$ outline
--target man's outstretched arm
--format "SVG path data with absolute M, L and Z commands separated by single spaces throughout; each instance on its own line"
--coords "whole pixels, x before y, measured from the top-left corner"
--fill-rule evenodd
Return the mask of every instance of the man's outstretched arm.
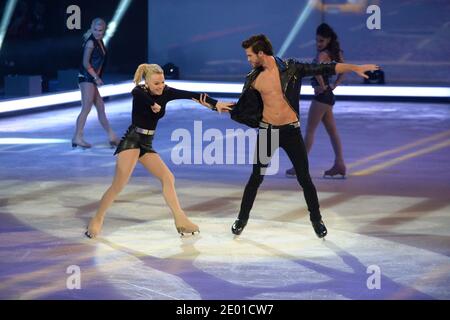
M 370 71 L 375 71 L 380 69 L 378 65 L 372 64 L 357 65 L 351 64 L 341 63 L 337 63 L 335 68 L 335 72 L 338 74 L 348 73 L 349 72 L 354 72 L 360 76 L 367 79 L 368 77 L 365 73 L 365 72 Z
M 350 72 L 354 72 L 364 78 L 368 78 L 368 76 L 364 74 L 365 72 L 379 70 L 378 66 L 374 64 L 357 65 L 351 64 L 331 62 L 327 63 L 306 63 L 296 62 L 295 64 L 300 78 L 305 77 L 321 75 L 328 75 L 341 74 Z

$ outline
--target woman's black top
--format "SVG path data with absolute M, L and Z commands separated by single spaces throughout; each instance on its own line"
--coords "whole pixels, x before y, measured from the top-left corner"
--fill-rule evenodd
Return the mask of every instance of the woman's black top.
M 86 41 L 84 41 L 82 46 L 83 50 L 83 56 L 86 45 L 89 40 L 92 40 L 94 45 L 89 62 L 92 67 L 100 78 L 102 77 L 106 62 L 107 54 L 105 45 L 103 45 L 104 51 L 102 47 L 92 34 Z M 88 79 L 93 79 L 84 66 L 82 61 L 79 70 L 80 74 Z
M 166 86 L 163 91 L 162 95 L 152 95 L 149 89 L 144 85 L 137 85 L 132 91 L 133 98 L 132 113 L 132 124 L 143 129 L 155 130 L 158 122 L 165 114 L 166 104 L 170 101 L 178 99 L 190 99 L 194 98 L 198 100 L 200 99 L 200 94 L 188 91 L 180 90 Z M 157 113 L 152 111 L 151 106 L 155 103 L 161 106 L 161 110 Z M 210 104 L 215 107 L 218 101 L 207 96 L 206 101 Z

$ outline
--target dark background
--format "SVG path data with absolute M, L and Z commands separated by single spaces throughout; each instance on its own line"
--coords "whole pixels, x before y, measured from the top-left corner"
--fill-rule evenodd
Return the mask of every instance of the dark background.
M 398 85 L 450 85 L 450 1 L 446 0 L 326 0 L 327 9 L 322 11 L 318 5 L 314 7 L 283 57 L 296 57 L 302 60 L 312 60 L 315 54 L 315 29 L 323 21 L 331 25 L 338 34 L 346 61 L 354 63 L 378 63 L 385 69 L 387 83 Z M 242 76 L 248 72 L 249 67 L 240 45 L 242 41 L 252 34 L 265 33 L 271 40 L 276 53 L 281 47 L 288 34 L 308 1 L 290 0 L 255 0 L 243 1 L 235 0 L 221 1 L 201 0 L 189 1 L 167 0 L 165 1 L 149 1 L 149 59 L 161 64 L 171 61 L 180 67 L 181 77 L 188 79 L 242 81 Z M 381 30 L 369 30 L 366 26 L 367 15 L 366 8 L 371 4 L 377 4 L 381 9 Z M 346 83 L 361 83 L 361 79 L 354 76 L 349 76 Z
M 17 5 L 10 23 L 0 54 L 0 70 L 2 85 L 4 75 L 11 74 L 42 75 L 44 82 L 42 86 L 46 87 L 46 81 L 52 81 L 56 79 L 58 70 L 71 69 L 78 69 L 82 56 L 82 38 L 84 34 L 90 27 L 93 18 L 102 17 L 107 23 L 112 19 L 120 1 L 116 0 L 102 0 L 98 1 L 80 0 L 75 1 L 71 0 L 20 0 Z M 137 65 L 147 61 L 147 0 L 134 0 L 123 17 L 118 29 L 108 45 L 108 61 L 104 77 L 107 82 L 113 82 L 132 78 Z M 81 30 L 69 30 L 66 25 L 66 20 L 70 15 L 65 12 L 69 5 L 78 5 L 81 10 Z M 0 12 L 3 13 L 6 1 L 0 0 Z
M 108 83 L 131 79 L 137 65 L 144 62 L 163 64 L 171 62 L 179 67 L 181 79 L 194 80 L 241 81 L 250 68 L 240 45 L 242 41 L 253 34 L 264 33 L 269 36 L 277 53 L 307 3 L 306 0 L 226 0 L 133 0 L 108 46 L 109 57 L 103 80 Z M 346 61 L 353 63 L 376 63 L 382 66 L 386 74 L 386 83 L 397 85 L 450 85 L 450 0 L 398 0 L 394 1 L 342 0 L 328 0 L 322 2 L 329 6 L 323 10 L 315 5 L 283 57 L 295 57 L 301 60 L 311 61 L 315 54 L 315 28 L 323 21 L 329 23 L 338 33 Z M 111 20 L 120 0 L 81 0 L 76 1 L 60 0 L 20 0 L 16 7 L 0 52 L 0 97 L 6 75 L 42 75 L 44 92 L 58 90 L 57 79 L 58 70 L 77 69 L 81 61 L 81 50 L 82 36 L 88 29 L 93 18 L 102 16 L 107 23 Z M 366 19 L 370 16 L 365 11 L 369 4 L 378 4 L 381 8 L 381 30 L 369 30 L 366 26 Z M 66 23 L 68 16 L 66 8 L 74 4 L 81 8 L 82 30 L 67 30 Z M 354 76 L 347 76 L 346 84 L 361 83 L 361 79 Z M 7 1 L 0 0 L 0 16 L 2 16 Z

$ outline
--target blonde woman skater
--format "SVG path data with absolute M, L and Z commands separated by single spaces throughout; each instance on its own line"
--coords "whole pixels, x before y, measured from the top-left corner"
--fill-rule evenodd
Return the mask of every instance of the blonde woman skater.
M 106 24 L 101 18 L 97 18 L 92 21 L 91 27 L 84 37 L 83 46 L 83 57 L 79 72 L 78 79 L 82 100 L 82 109 L 76 121 L 76 129 L 72 141 L 72 147 L 90 148 L 92 145 L 84 140 L 83 133 L 86 121 L 93 104 L 96 108 L 99 121 L 109 137 L 109 142 L 112 147 L 118 145 L 119 140 L 111 128 L 106 116 L 104 102 L 98 90 L 98 86 L 103 85 L 102 77 L 105 66 L 107 54 L 106 48 L 102 40 L 105 34 Z
M 91 238 L 95 237 L 100 233 L 106 211 L 127 183 L 137 163 L 140 162 L 150 173 L 160 180 L 164 198 L 173 215 L 176 228 L 179 234 L 199 232 L 199 227 L 190 221 L 180 206 L 175 189 L 175 180 L 172 173 L 152 146 L 153 139 L 158 121 L 165 115 L 166 105 L 169 101 L 180 99 L 192 99 L 207 106 L 213 110 L 228 112 L 231 104 L 217 101 L 205 95 L 172 88 L 166 85 L 162 68 L 155 64 L 142 64 L 137 68 L 134 78 L 136 86 L 132 91 L 133 98 L 132 107 L 132 123 L 119 144 L 116 151 L 117 156 L 116 171 L 112 184 L 104 194 L 96 214 L 91 220 L 85 235 Z M 143 77 L 146 84 L 139 85 Z

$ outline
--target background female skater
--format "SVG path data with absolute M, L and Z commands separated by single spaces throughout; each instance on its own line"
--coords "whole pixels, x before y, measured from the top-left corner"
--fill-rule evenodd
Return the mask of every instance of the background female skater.
M 338 176 L 345 177 L 346 171 L 341 142 L 337 129 L 335 119 L 333 113 L 333 106 L 335 103 L 335 98 L 333 91 L 343 80 L 344 74 L 339 74 L 334 83 L 330 83 L 330 76 L 316 76 L 312 78 L 311 83 L 314 88 L 315 94 L 310 106 L 309 111 L 305 139 L 305 145 L 308 153 L 310 152 L 314 139 L 315 132 L 321 120 L 324 125 L 329 136 L 335 155 L 334 165 L 328 170 L 324 171 L 324 177 L 333 177 Z M 316 35 L 317 55 L 313 62 L 318 62 L 318 63 L 334 61 L 344 63 L 343 55 L 335 32 L 328 24 L 323 23 L 316 29 Z M 287 177 L 296 177 L 294 167 L 286 171 Z
M 100 233 L 106 211 L 127 183 L 138 161 L 153 175 L 161 181 L 164 199 L 172 212 L 177 230 L 179 234 L 199 232 L 199 227 L 190 221 L 180 206 L 176 193 L 173 174 L 152 147 L 152 142 L 157 123 L 165 114 L 166 103 L 176 99 L 192 99 L 203 104 L 214 106 L 210 109 L 228 112 L 231 104 L 217 101 L 206 96 L 191 92 L 179 90 L 166 86 L 162 68 L 155 64 L 141 64 L 135 73 L 134 80 L 136 86 L 132 91 L 133 98 L 132 117 L 132 124 L 120 142 L 115 153 L 117 157 L 116 170 L 112 184 L 104 194 L 101 200 L 97 213 L 91 220 L 85 235 L 91 238 L 95 237 Z M 143 77 L 146 85 L 138 85 Z
M 106 25 L 105 21 L 100 18 L 96 18 L 92 22 L 90 30 L 84 35 L 83 50 L 83 57 L 79 72 L 78 79 L 82 100 L 82 109 L 76 121 L 76 129 L 72 141 L 72 147 L 77 147 L 90 148 L 92 145 L 83 140 L 83 133 L 87 117 L 91 110 L 93 104 L 95 105 L 99 121 L 104 129 L 107 133 L 109 138 L 109 142 L 111 146 L 117 146 L 119 140 L 111 128 L 106 116 L 104 103 L 97 86 L 103 85 L 102 76 L 105 66 L 107 53 L 106 48 L 102 40 L 105 34 Z

